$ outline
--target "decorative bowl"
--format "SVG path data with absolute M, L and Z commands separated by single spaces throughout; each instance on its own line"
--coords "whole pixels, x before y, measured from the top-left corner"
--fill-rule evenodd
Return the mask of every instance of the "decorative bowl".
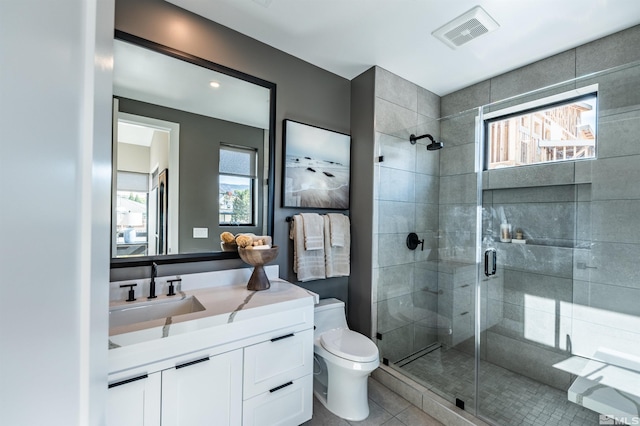
M 238 248 L 238 252 L 242 260 L 249 265 L 254 266 L 254 270 L 247 285 L 248 290 L 256 291 L 265 290 L 271 287 L 263 267 L 266 264 L 276 259 L 278 255 L 279 247 L 273 245 L 270 249 Z

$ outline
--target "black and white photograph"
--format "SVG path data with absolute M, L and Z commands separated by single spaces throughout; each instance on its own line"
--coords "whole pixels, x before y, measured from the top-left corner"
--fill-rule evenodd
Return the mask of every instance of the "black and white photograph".
M 349 209 L 350 151 L 350 144 L 351 140 L 349 135 L 324 129 L 290 120 L 284 120 L 284 160 L 285 164 L 283 182 L 283 207 L 294 207 L 330 209 Z

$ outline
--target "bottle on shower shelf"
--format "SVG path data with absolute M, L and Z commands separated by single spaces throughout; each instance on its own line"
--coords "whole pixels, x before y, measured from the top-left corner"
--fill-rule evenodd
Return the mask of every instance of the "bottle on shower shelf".
M 511 242 L 512 238 L 512 235 L 511 224 L 507 223 L 508 222 L 503 222 L 500 226 L 500 241 L 503 242 Z

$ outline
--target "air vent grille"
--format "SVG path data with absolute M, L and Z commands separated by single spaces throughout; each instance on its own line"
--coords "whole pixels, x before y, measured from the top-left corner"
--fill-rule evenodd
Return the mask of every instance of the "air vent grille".
M 477 6 L 464 14 L 446 24 L 433 32 L 432 35 L 444 42 L 448 46 L 454 49 L 482 35 L 499 28 L 497 22 L 486 13 L 480 6 Z

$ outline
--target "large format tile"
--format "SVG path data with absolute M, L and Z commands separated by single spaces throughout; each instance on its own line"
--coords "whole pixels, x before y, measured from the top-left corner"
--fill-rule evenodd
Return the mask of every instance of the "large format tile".
M 640 132 L 640 105 L 638 109 L 624 113 L 600 118 L 598 122 L 598 144 L 597 151 L 599 159 L 612 157 L 632 155 L 640 155 L 640 144 L 637 137 Z
M 406 232 L 401 234 L 378 234 L 378 264 L 380 267 L 397 265 L 406 265 L 414 263 L 415 259 L 415 252 L 408 249 L 406 245 Z
M 636 65 L 619 69 L 612 72 L 608 72 L 580 82 L 582 84 L 598 83 L 598 104 L 599 116 L 601 117 L 638 109 L 640 102 L 640 94 L 637 88 L 640 81 L 640 66 Z
M 407 408 L 412 405 L 408 401 L 398 395 L 385 386 L 375 380 L 368 380 L 368 392 L 369 398 L 379 405 L 393 416 L 395 416 Z
M 376 65 L 375 72 L 375 95 L 380 98 L 386 100 L 413 111 L 418 111 L 418 88 L 415 84 L 392 73 Z
M 477 175 L 474 173 L 464 174 L 440 177 L 440 193 L 439 195 L 440 203 L 445 204 L 470 203 L 475 203 L 478 197 L 477 192 Z
M 557 83 L 569 80 L 575 77 L 575 50 L 569 50 L 515 70 L 510 72 L 505 73 L 491 79 L 491 102 L 498 101 Z
M 401 139 L 409 140 L 410 134 L 415 133 L 415 129 L 417 124 L 417 112 L 379 98 L 375 98 L 375 105 L 376 114 L 375 121 L 375 131 L 395 136 Z
M 418 86 L 417 111 L 419 114 L 433 118 L 440 118 L 440 97 L 434 93 L 424 88 Z
M 417 426 L 431 426 L 442 425 L 442 423 L 437 420 L 423 411 L 414 406 L 410 406 L 396 416 L 404 425 Z
M 414 268 L 403 265 L 395 266 L 381 268 L 377 269 L 378 273 L 377 288 L 377 301 L 382 301 L 387 299 L 401 296 L 409 294 L 413 292 L 414 283 Z
M 581 76 L 640 60 L 640 50 L 636 47 L 640 45 L 640 27 L 638 25 L 611 35 L 583 45 L 576 49 L 576 68 L 577 76 Z
M 377 303 L 378 319 L 377 324 L 378 332 L 384 334 L 404 326 L 410 325 L 413 321 L 413 300 L 410 294 L 406 294 L 401 296 L 383 300 L 379 300 Z
M 409 324 L 396 329 L 382 333 L 382 340 L 377 340 L 377 344 L 379 348 L 381 357 L 388 359 L 390 362 L 394 363 L 408 356 L 412 353 L 413 347 L 414 328 L 413 324 Z
M 378 187 L 378 200 L 385 200 L 400 201 L 415 202 L 415 173 L 383 167 L 380 167 L 380 181 Z
M 591 226 L 592 238 L 594 241 L 615 243 L 627 243 L 636 244 L 640 243 L 640 228 L 638 221 L 640 214 L 640 199 L 638 200 L 619 200 L 597 201 L 591 202 Z
M 640 199 L 640 170 L 640 155 L 630 155 L 630 156 L 600 159 L 595 162 L 592 167 L 592 200 L 621 200 Z
M 376 131 L 375 136 L 378 149 L 377 154 L 383 156 L 383 160 L 380 164 L 382 167 L 403 170 L 412 172 L 416 170 L 416 156 L 417 146 L 411 144 L 408 140 L 402 139 Z
M 406 233 L 411 232 L 415 229 L 416 223 L 414 203 L 395 201 L 388 201 L 380 200 L 378 203 L 378 231 L 380 234 L 389 233 Z
M 475 143 L 467 143 L 467 144 L 455 146 L 451 146 L 439 150 L 440 154 L 440 167 L 441 177 L 443 176 L 473 173 L 475 172 Z
M 476 119 L 478 115 L 478 110 L 472 110 L 465 113 L 440 120 L 440 135 L 445 147 L 462 145 L 476 142 Z
M 416 173 L 415 178 L 415 203 L 439 203 L 439 195 L 440 177 L 424 174 Z
M 524 167 L 519 167 L 491 170 L 488 173 L 489 177 L 488 184 L 490 189 L 496 189 L 543 186 L 573 184 L 575 179 L 574 162 L 565 162 L 562 163 L 531 165 Z
M 431 204 L 415 204 L 415 227 L 414 232 L 418 233 L 419 236 L 428 231 L 437 232 L 439 228 L 439 207 L 437 203 Z
M 489 79 L 484 81 L 462 89 L 442 97 L 441 100 L 441 116 L 445 117 L 487 104 L 491 101 L 490 96 L 491 84 Z

